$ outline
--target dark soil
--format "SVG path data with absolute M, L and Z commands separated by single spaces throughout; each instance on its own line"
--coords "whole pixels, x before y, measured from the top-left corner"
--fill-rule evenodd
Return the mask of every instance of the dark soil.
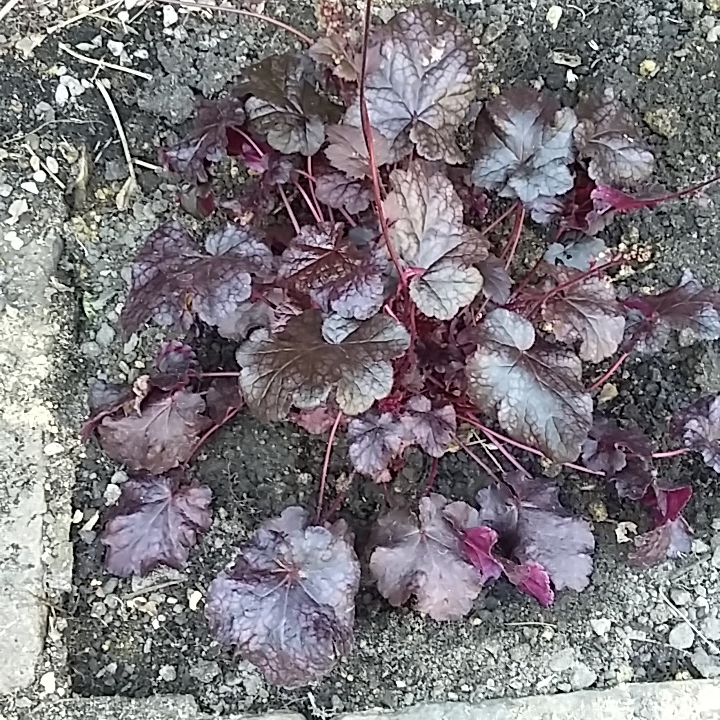
M 685 652 L 668 647 L 665 638 L 676 617 L 664 599 L 671 588 L 682 587 L 707 600 L 684 610 L 698 620 L 717 611 L 718 572 L 705 570 L 707 555 L 686 560 L 681 577 L 673 564 L 642 572 L 628 568 L 614 532 L 617 521 L 642 520 L 635 507 L 625 507 L 580 477 L 561 476 L 565 501 L 585 516 L 604 498 L 610 519 L 594 524 L 599 548 L 591 587 L 581 595 L 562 593 L 553 609 L 544 610 L 502 584 L 492 588 L 463 622 L 439 625 L 407 609 L 391 609 L 366 581 L 358 598 L 356 650 L 332 675 L 313 689 L 287 693 L 266 686 L 259 673 L 210 639 L 198 597 L 260 521 L 295 503 L 314 508 L 325 443 L 285 424 L 265 426 L 246 416 L 217 435 L 191 470 L 215 492 L 215 522 L 193 553 L 187 573 L 156 573 L 141 582 L 118 582 L 104 574 L 97 528 L 76 529 L 75 591 L 67 600 L 69 656 L 75 691 L 81 695 L 191 693 L 206 710 L 221 712 L 289 708 L 324 717 L 326 712 L 408 704 L 423 700 L 464 699 L 563 691 L 589 684 L 578 679 L 578 663 L 595 674 L 597 687 L 640 680 L 661 681 L 694 672 Z M 702 3 L 642 0 L 631 3 L 599 3 L 566 10 L 556 31 L 544 19 L 550 4 L 445 4 L 473 29 L 482 53 L 482 91 L 514 82 L 542 82 L 570 104 L 582 93 L 609 86 L 651 127 L 645 127 L 659 158 L 658 180 L 669 188 L 684 187 L 714 174 L 720 154 L 716 47 L 704 40 L 714 16 Z M 99 95 L 88 91 L 70 109 L 58 111 L 59 123 L 37 133 L 99 153 L 86 205 L 72 210 L 66 260 L 81 308 L 77 376 L 117 377 L 119 360 L 133 373 L 151 353 L 155 336 L 142 335 L 137 348 L 127 353 L 119 337 L 98 352 L 91 345 L 102 322 L 117 323 L 116 305 L 126 288 L 120 272 L 147 231 L 164 218 L 178 213 L 168 181 L 151 171 L 140 172 L 144 196 L 125 217 L 114 210 L 108 166 L 123 159 L 113 125 Z M 274 29 L 225 18 L 182 17 L 177 38 L 163 28 L 157 8 L 150 8 L 120 40 L 149 54 L 132 65 L 156 77 L 150 84 L 127 75 L 112 74 L 113 90 L 135 157 L 157 163 L 157 148 L 175 138 L 191 113 L 193 95 L 218 93 L 239 67 L 285 46 L 286 37 Z M 714 286 L 720 276 L 720 207 L 717 188 L 704 196 L 619 220 L 606 240 L 650 252 L 651 258 L 630 281 L 636 287 L 674 285 L 685 266 Z M 660 441 L 671 413 L 703 392 L 720 390 L 716 349 L 674 347 L 660 357 L 628 361 L 615 380 L 620 394 L 604 408 L 610 415 L 632 420 Z M 34 59 L 4 58 L 7 72 L 0 81 L 0 139 L 10 139 L 19 127 L 10 117 L 10 98 L 21 97 L 26 106 L 51 101 L 54 85 L 35 81 L 61 60 L 79 77 L 91 77 L 93 68 L 58 53 L 55 36 L 36 50 Z M 711 522 L 720 516 L 718 482 L 702 464 L 685 458 L 663 462 L 661 469 L 670 479 L 691 480 L 696 490 L 687 516 L 701 540 L 711 543 Z M 123 479 L 92 444 L 78 471 L 74 503 L 86 520 L 103 507 L 107 484 Z M 485 479 L 473 463 L 458 454 L 441 460 L 437 488 L 451 497 L 470 500 Z M 362 541 L 368 525 L 385 498 L 371 483 L 356 484 L 342 510 Z M 390 492 L 413 494 L 426 478 L 427 467 L 420 456 L 413 456 Z M 267 6 L 266 12 L 312 31 L 309 6 L 294 4 L 291 9 Z M 92 40 L 101 24 L 91 18 L 58 39 L 71 45 Z M 580 55 L 576 82 L 567 83 L 567 67 L 552 63 L 553 51 Z M 348 470 L 340 444 L 331 467 L 331 479 Z M 588 624 L 591 619 L 608 619 L 613 629 L 601 636 Z M 639 64 L 651 58 L 658 64 L 655 77 L 642 77 Z M 88 301 L 110 294 L 96 316 L 88 312 Z M 35 128 L 35 117 L 28 113 L 19 120 L 23 129 Z M 86 253 L 72 240 L 91 236 Z

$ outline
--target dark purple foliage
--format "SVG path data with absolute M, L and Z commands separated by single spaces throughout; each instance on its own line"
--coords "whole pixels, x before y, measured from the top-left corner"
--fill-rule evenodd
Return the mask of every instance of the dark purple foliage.
M 310 525 L 305 511 L 298 507 L 288 507 L 280 516 L 264 522 L 239 552 L 234 562 L 212 582 L 208 590 L 206 614 L 213 632 L 222 643 L 234 646 L 238 653 L 258 667 L 269 682 L 290 688 L 306 685 L 318 680 L 328 673 L 339 659 L 348 654 L 352 646 L 356 593 L 359 587 L 360 567 L 353 546 L 353 537 L 342 520 L 327 526 Z
M 681 413 L 680 417 L 675 420 L 676 434 L 682 437 L 685 446 L 700 453 L 705 463 L 716 472 L 720 472 L 720 396 L 703 398 Z
M 101 536 L 101 541 L 106 547 L 105 566 L 108 572 L 121 577 L 146 574 L 155 567 L 162 564 L 181 570 L 186 566 L 190 549 L 195 545 L 198 534 L 207 531 L 211 524 L 210 503 L 213 495 L 208 487 L 186 483 L 183 473 L 176 471 L 166 475 L 141 474 L 131 478 L 124 483 L 119 501 L 110 513 Z

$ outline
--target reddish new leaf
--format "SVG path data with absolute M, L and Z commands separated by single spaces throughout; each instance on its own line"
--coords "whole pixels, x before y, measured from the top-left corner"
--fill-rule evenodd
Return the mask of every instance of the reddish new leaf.
M 334 106 L 317 92 L 309 58 L 298 55 L 272 55 L 246 71 L 245 76 L 236 91 L 239 96 L 252 95 L 246 101 L 245 107 L 252 127 L 258 133 L 264 136 L 270 146 L 284 154 L 299 153 L 310 157 L 319 151 L 325 139 L 324 123 L 336 114 Z
M 357 415 L 369 409 L 375 401 L 389 395 L 393 384 L 393 368 L 391 361 L 404 354 L 410 343 L 409 333 L 401 324 L 385 315 L 378 315 L 358 325 L 356 329 L 335 343 L 327 342 L 323 336 L 323 318 L 319 311 L 311 310 L 290 319 L 281 333 L 271 336 L 265 331 L 260 331 L 237 351 L 237 360 L 242 369 L 240 384 L 246 401 L 252 410 L 267 420 L 284 419 L 292 406 L 308 409 L 321 405 L 333 394 L 341 410 L 348 415 Z
M 686 270 L 677 286 L 656 295 L 633 295 L 623 303 L 628 312 L 628 318 L 625 344 L 628 350 L 634 348 L 643 353 L 652 354 L 661 351 L 665 346 L 669 338 L 671 330 L 679 331 L 681 341 L 686 344 L 702 340 L 709 341 L 720 339 L 720 295 L 713 291 L 707 290 L 696 280 L 691 272 Z
M 495 556 L 494 549 L 498 540 L 498 533 L 488 526 L 473 526 L 465 529 L 463 537 L 463 549 L 469 560 L 478 571 L 484 584 L 499 578 L 503 575 L 503 565 Z
M 587 439 L 583 444 L 582 457 L 585 465 L 590 469 L 605 473 L 609 476 L 613 477 L 628 466 L 628 456 L 634 456 L 644 461 L 650 462 L 652 451 L 652 446 L 648 437 L 639 430 L 630 428 L 620 428 L 615 421 L 596 417 Z
M 270 277 L 273 269 L 273 258 L 270 250 L 250 229 L 231 225 L 209 236 L 206 241 L 207 253 L 201 252 L 185 229 L 174 221 L 163 225 L 149 236 L 133 263 L 131 288 L 121 316 L 121 322 L 126 332 L 133 332 L 151 318 L 161 326 L 175 326 L 187 331 L 196 317 L 212 325 L 217 325 L 225 321 L 251 294 L 253 276 Z
M 334 312 L 343 317 L 361 320 L 370 318 L 381 309 L 384 297 L 383 273 L 388 260 L 369 247 L 361 249 L 344 237 L 342 223 L 323 223 L 316 226 L 306 226 L 283 253 L 278 276 L 286 279 L 293 289 L 308 296 L 325 312 Z
M 139 411 L 134 407 L 126 409 L 125 414 L 119 416 L 111 415 L 104 417 L 96 428 L 102 448 L 109 456 L 135 470 L 146 470 L 154 474 L 162 474 L 188 460 L 195 448 L 199 437 L 212 422 L 203 414 L 206 404 L 200 395 L 184 390 L 179 390 L 171 394 L 154 394 L 140 405 Z
M 631 565 L 646 567 L 657 564 L 668 558 L 675 558 L 689 554 L 692 548 L 692 533 L 685 519 L 681 517 L 675 520 L 665 522 L 652 530 L 635 538 L 635 547 L 628 555 L 628 561 Z
M 394 606 L 402 606 L 414 595 L 418 611 L 437 620 L 455 620 L 467 615 L 482 586 L 482 580 L 471 564 L 464 559 L 460 537 L 451 524 L 443 515 L 443 510 L 449 503 L 444 497 L 434 494 L 420 499 L 419 517 L 405 510 L 393 510 L 378 518 L 374 541 L 375 548 L 370 559 L 370 570 L 377 582 L 380 593 Z
M 561 108 L 549 95 L 532 90 L 512 88 L 486 103 L 477 120 L 475 131 L 475 162 L 472 175 L 473 182 L 480 187 L 498 191 L 502 197 L 518 198 L 528 207 L 545 198 L 551 198 L 569 192 L 573 186 L 573 178 L 569 166 L 573 159 L 572 134 L 576 124 L 575 114 L 568 108 Z
M 431 400 L 423 396 L 415 396 L 408 400 L 400 420 L 404 430 L 404 435 L 430 455 L 439 458 L 447 451 L 456 433 L 457 425 L 455 408 L 450 404 L 434 408 Z
M 470 38 L 450 14 L 430 6 L 418 6 L 397 15 L 381 29 L 379 43 L 380 62 L 378 69 L 367 74 L 365 95 L 370 122 L 391 144 L 401 142 L 409 135 L 420 156 L 433 161 L 441 160 L 453 164 L 461 163 L 463 158 L 455 139 L 456 132 L 463 121 L 475 96 L 475 86 L 472 73 L 475 51 Z M 360 127 L 358 102 L 347 111 L 346 123 Z
M 220 161 L 228 151 L 228 133 L 239 130 L 245 121 L 245 114 L 242 101 L 234 98 L 227 98 L 222 100 L 212 101 L 201 99 L 198 103 L 195 126 L 191 136 L 162 152 L 162 159 L 168 169 L 183 175 L 194 183 L 208 183 L 207 164 Z
M 223 643 L 234 646 L 241 656 L 258 667 L 269 682 L 288 688 L 295 688 L 315 682 L 325 676 L 352 647 L 356 592 L 359 587 L 360 567 L 353 545 L 353 539 L 343 520 L 324 527 L 310 525 L 307 512 L 298 507 L 289 507 L 279 516 L 263 523 L 239 552 L 234 562 L 213 581 L 208 590 L 206 616 L 215 635 Z
M 495 409 L 500 426 L 516 439 L 534 446 L 555 462 L 571 462 L 577 459 L 582 445 L 592 424 L 592 399 L 584 389 L 581 380 L 581 363 L 574 353 L 537 341 L 532 323 L 518 314 L 504 309 L 495 309 L 486 316 L 477 334 L 478 347 L 467 363 L 468 393 L 481 410 L 486 412 Z
M 581 157 L 590 159 L 588 170 L 589 176 L 598 183 L 627 187 L 640 184 L 648 179 L 654 171 L 654 156 L 642 139 L 628 109 L 617 99 L 591 98 L 579 104 L 577 110 L 578 124 L 574 132 L 574 138 L 578 152 Z
M 570 344 L 580 341 L 579 356 L 582 360 L 597 363 L 615 354 L 623 339 L 625 324 L 624 314 L 616 299 L 614 287 L 607 278 L 591 276 L 574 283 L 564 290 L 552 296 L 543 307 L 542 314 L 543 318 L 552 325 L 552 332 L 559 341 Z M 572 282 L 578 273 L 558 269 L 554 274 L 557 285 L 561 285 Z
M 349 458 L 356 470 L 373 478 L 380 478 L 387 469 L 390 462 L 401 455 L 408 443 L 403 425 L 395 419 L 391 413 L 379 413 L 370 411 L 350 420 L 347 433 Z
M 507 560 L 502 566 L 508 580 L 522 592 L 535 598 L 541 606 L 546 607 L 554 603 L 555 595 L 551 583 L 550 575 L 540 563 L 530 562 L 517 564 Z
M 488 258 L 488 244 L 478 232 L 464 226 L 462 204 L 451 182 L 444 174 L 433 171 L 426 163 L 414 162 L 408 170 L 396 170 L 391 173 L 391 180 L 395 191 L 384 201 L 388 219 L 394 223 L 391 229 L 391 238 L 400 257 L 412 272 L 410 294 L 418 309 L 426 316 L 448 321 L 472 301 L 482 289 L 483 277 L 473 263 Z
M 325 204 L 332 208 L 345 210 L 352 215 L 359 214 L 368 208 L 373 197 L 372 186 L 366 181 L 353 179 L 340 172 L 329 172 L 318 177 L 315 184 L 315 194 L 318 202 Z
M 167 475 L 139 475 L 128 480 L 123 484 L 119 500 L 106 524 L 101 536 L 102 543 L 106 546 L 105 567 L 109 573 L 122 577 L 145 574 L 158 565 L 166 565 L 181 570 L 186 566 L 190 549 L 195 545 L 198 533 L 207 531 L 211 524 L 211 513 L 209 509 L 212 493 L 209 487 L 185 484 L 182 473 L 177 472 Z

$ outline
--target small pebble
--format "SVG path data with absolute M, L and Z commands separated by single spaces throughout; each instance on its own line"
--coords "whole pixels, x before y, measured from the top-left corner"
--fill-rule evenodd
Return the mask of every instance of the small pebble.
M 668 642 L 670 646 L 676 649 L 687 649 L 692 646 L 695 638 L 694 632 L 690 626 L 687 623 L 683 622 L 674 627 L 670 632 L 668 638 Z
M 47 444 L 44 448 L 44 454 L 49 457 L 52 457 L 60 454 L 64 452 L 64 447 L 60 443 L 56 442 L 52 442 Z
M 713 641 L 720 640 L 720 619 L 715 617 L 709 617 L 704 620 L 701 628 L 703 633 L 708 639 Z
M 166 682 L 173 682 L 177 677 L 177 671 L 175 667 L 171 665 L 163 665 L 159 670 L 159 678 Z
M 720 677 L 720 661 L 717 657 L 711 656 L 701 647 L 694 651 L 690 657 L 691 663 L 702 677 L 708 679 L 712 679 Z
M 713 553 L 711 561 L 711 565 L 715 568 L 720 569 L 720 544 L 715 549 Z
M 56 692 L 56 680 L 54 672 L 50 671 L 42 675 L 39 681 L 44 690 L 46 694 L 51 694 Z
M 607 635 L 612 625 L 612 620 L 605 618 L 599 618 L 595 619 L 591 619 L 590 624 L 593 630 L 597 635 L 601 637 Z
M 563 8 L 557 5 L 552 5 L 548 10 L 546 16 L 546 20 L 553 30 L 556 30 L 558 26 L 563 13 Z
M 202 594 L 199 590 L 194 590 L 189 594 L 188 599 L 188 605 L 190 610 L 195 611 L 197 610 L 202 599 Z
M 571 668 L 575 662 L 575 654 L 573 648 L 566 648 L 551 657 L 548 663 L 549 668 L 554 672 L 562 672 Z
M 598 678 L 597 673 L 588 666 L 583 663 L 579 663 L 574 669 L 570 679 L 570 683 L 573 690 L 579 690 L 587 688 L 594 684 Z
M 494 42 L 505 33 L 507 27 L 505 23 L 501 22 L 491 22 L 486 28 L 482 37 L 482 44 L 488 45 Z
M 674 603 L 678 606 L 683 606 L 689 604 L 692 600 L 692 596 L 687 590 L 680 588 L 672 588 L 670 591 L 670 597 L 673 603 Z
M 95 337 L 96 342 L 102 347 L 108 348 L 112 343 L 115 337 L 115 330 L 111 326 L 105 323 L 97 330 Z

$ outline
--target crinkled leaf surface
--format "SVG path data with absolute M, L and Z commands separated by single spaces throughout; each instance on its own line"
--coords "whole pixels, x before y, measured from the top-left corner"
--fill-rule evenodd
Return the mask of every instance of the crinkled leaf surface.
M 379 68 L 366 77 L 366 101 L 371 126 L 375 128 L 393 144 L 408 133 L 419 154 L 426 159 L 457 164 L 464 160 L 457 146 L 455 134 L 465 117 L 476 94 L 472 73 L 475 54 L 472 41 L 452 15 L 431 6 L 417 6 L 395 16 L 381 31 Z M 358 103 L 348 110 L 347 123 L 360 127 Z
M 478 524 L 486 525 L 498 532 L 500 540 L 509 558 L 521 564 L 536 563 L 544 568 L 557 591 L 568 587 L 580 592 L 588 585 L 592 567 L 592 553 L 594 549 L 594 539 L 588 523 L 580 518 L 569 516 L 560 503 L 558 497 L 558 488 L 546 480 L 538 480 L 515 473 L 505 477 L 513 490 L 512 494 L 503 486 L 493 485 L 478 492 L 477 499 L 479 510 Z
M 420 499 L 419 518 L 405 510 L 392 510 L 379 518 L 376 527 L 375 548 L 370 559 L 370 570 L 377 582 L 380 593 L 394 606 L 401 606 L 415 595 L 417 610 L 437 620 L 456 620 L 468 614 L 482 586 L 482 580 L 472 565 L 464 559 L 460 537 L 442 513 L 448 502 L 444 497 L 434 494 Z
M 433 407 L 432 401 L 424 396 L 416 396 L 408 400 L 402 415 L 401 420 L 405 435 L 430 455 L 439 458 L 445 453 L 453 440 L 457 427 L 456 413 L 454 407 L 450 404 L 439 407 Z
M 613 476 L 628 466 L 628 456 L 634 456 L 643 460 L 649 461 L 652 454 L 652 446 L 648 437 L 639 430 L 631 428 L 620 428 L 614 420 L 596 417 L 587 439 L 583 444 L 582 457 L 586 467 Z
M 517 198 L 527 205 L 531 205 L 541 198 L 550 198 L 569 192 L 573 186 L 573 177 L 569 167 L 573 159 L 572 134 L 576 124 L 575 114 L 568 108 L 561 109 L 549 95 L 532 90 L 512 88 L 487 103 L 478 117 L 475 132 L 475 162 L 472 175 L 473 182 L 478 186 L 497 191 L 504 197 Z
M 359 248 L 345 237 L 342 223 L 322 223 L 315 226 L 304 226 L 282 255 L 279 273 L 295 290 L 310 297 L 325 312 L 334 312 L 343 317 L 361 320 L 370 318 L 381 309 L 384 297 L 383 273 L 388 260 L 370 247 Z
M 362 54 L 358 50 L 354 43 L 336 33 L 330 33 L 326 36 L 318 38 L 308 50 L 308 54 L 314 61 L 331 69 L 335 76 L 349 82 L 358 82 L 361 70 Z
M 698 402 L 684 412 L 682 422 L 682 434 L 685 445 L 701 454 L 705 463 L 716 472 L 720 472 L 720 395 L 704 403 Z
M 212 325 L 220 324 L 251 296 L 252 276 L 271 277 L 273 260 L 271 250 L 248 228 L 232 225 L 207 237 L 206 246 L 208 254 L 201 252 L 185 229 L 176 220 L 163 225 L 149 236 L 133 263 L 131 288 L 121 316 L 122 325 L 126 332 L 133 332 L 151 318 L 161 326 L 175 326 L 187 331 L 192 324 L 195 316 Z
M 195 545 L 198 533 L 207 531 L 211 524 L 210 504 L 213 495 L 209 487 L 186 484 L 181 473 L 156 476 L 145 474 L 130 478 L 122 486 L 120 498 L 105 526 L 100 539 L 106 547 L 105 566 L 107 571 L 118 576 L 144 575 L 157 565 L 167 565 L 180 570 L 186 566 L 190 549 Z
M 588 173 L 591 178 L 599 183 L 627 187 L 639 184 L 647 180 L 654 171 L 654 156 L 642 139 L 628 109 L 617 99 L 591 98 L 579 104 L 577 110 L 578 124 L 574 131 L 574 140 L 580 156 L 589 159 Z
M 364 474 L 377 478 L 387 469 L 390 462 L 401 454 L 407 445 L 404 427 L 391 413 L 384 413 L 380 414 L 374 411 L 369 411 L 349 421 L 347 434 L 348 442 L 348 455 L 355 469 Z
M 215 635 L 223 643 L 234 646 L 242 657 L 257 666 L 269 682 L 288 688 L 295 688 L 315 682 L 327 674 L 352 648 L 355 603 L 360 577 L 360 568 L 351 537 L 343 520 L 326 527 L 309 525 L 307 512 L 300 507 L 289 507 L 279 516 L 262 524 L 239 552 L 233 564 L 218 576 L 209 587 L 206 609 L 206 616 Z
M 310 59 L 299 55 L 286 54 L 270 56 L 248 70 L 237 90 L 238 95 L 252 95 L 246 101 L 245 107 L 252 127 L 267 139 L 269 145 L 283 154 L 299 153 L 308 156 L 313 155 L 319 151 L 325 139 L 324 123 L 338 114 L 334 106 L 316 92 Z
M 486 316 L 478 331 L 478 348 L 468 361 L 466 368 L 469 395 L 481 410 L 487 411 L 496 408 L 498 421 L 503 429 L 516 439 L 534 446 L 555 462 L 571 462 L 577 459 L 582 445 L 592 424 L 592 398 L 584 391 L 581 379 L 581 363 L 574 353 L 537 342 L 533 325 L 519 314 L 503 309 L 495 309 Z
M 220 100 L 200 100 L 197 107 L 195 128 L 190 136 L 181 142 L 163 151 L 162 156 L 164 162 L 169 169 L 184 176 L 193 183 L 205 183 L 209 180 L 206 163 L 219 161 L 226 154 L 228 147 L 228 132 L 241 128 L 245 120 L 245 113 L 242 101 L 234 97 Z
M 435 172 L 425 163 L 415 161 L 407 171 L 395 170 L 390 176 L 395 191 L 385 201 L 388 219 L 392 221 L 391 239 L 400 257 L 409 268 L 425 271 L 410 280 L 410 294 L 418 309 L 427 316 L 442 320 L 450 319 L 471 302 L 482 289 L 483 276 L 473 264 L 488 258 L 488 244 L 480 234 L 462 225 L 463 213 L 462 204 L 449 179 L 441 173 Z
M 196 353 L 192 347 L 178 340 L 172 340 L 163 343 L 160 348 L 155 358 L 154 364 L 158 372 L 162 374 L 173 375 L 179 378 L 185 378 L 190 371 L 199 369 L 199 365 Z
M 163 474 L 189 459 L 201 434 L 212 423 L 203 413 L 206 406 L 202 396 L 182 389 L 173 393 L 153 395 L 141 405 L 140 413 L 133 409 L 123 416 L 105 416 L 97 427 L 100 443 L 109 456 L 135 470 L 146 470 L 154 474 Z
M 580 340 L 579 356 L 582 360 L 597 363 L 615 354 L 623 339 L 625 327 L 625 315 L 616 299 L 614 287 L 607 278 L 591 276 L 573 284 L 567 289 L 551 297 L 544 306 L 542 312 L 543 318 L 552 325 L 552 332 L 559 341 L 570 344 Z M 556 283 L 563 284 L 572 280 L 575 273 L 569 271 L 557 270 L 555 274 Z
M 373 191 L 368 182 L 351 178 L 340 172 L 333 171 L 318 176 L 315 185 L 315 194 L 318 201 L 335 209 L 344 209 L 351 215 L 359 214 L 368 208 L 373 197 Z
M 351 178 L 360 179 L 371 176 L 371 172 L 367 148 L 362 129 L 349 125 L 333 125 L 326 129 L 328 144 L 324 151 L 325 155 L 332 166 Z M 373 149 L 375 162 L 378 167 L 387 164 L 391 159 L 389 141 L 372 127 Z
M 626 335 L 626 344 L 629 348 L 634 346 L 638 351 L 649 354 L 661 351 L 667 342 L 671 330 L 681 331 L 680 339 L 686 344 L 702 340 L 708 341 L 720 339 L 720 295 L 713 291 L 705 289 L 694 277 L 691 272 L 686 270 L 677 286 L 656 295 L 635 295 L 623 302 L 629 313 Z
M 409 333 L 401 324 L 385 315 L 377 315 L 361 324 L 342 341 L 332 344 L 323 339 L 321 312 L 312 310 L 290 319 L 281 333 L 271 336 L 263 330 L 237 350 L 237 360 L 242 369 L 240 383 L 246 401 L 252 410 L 267 420 L 284 419 L 292 406 L 308 409 L 323 404 L 333 392 L 340 408 L 346 415 L 357 415 L 369 409 L 375 401 L 388 395 L 392 389 L 393 379 L 392 360 L 404 354 L 410 343 Z

